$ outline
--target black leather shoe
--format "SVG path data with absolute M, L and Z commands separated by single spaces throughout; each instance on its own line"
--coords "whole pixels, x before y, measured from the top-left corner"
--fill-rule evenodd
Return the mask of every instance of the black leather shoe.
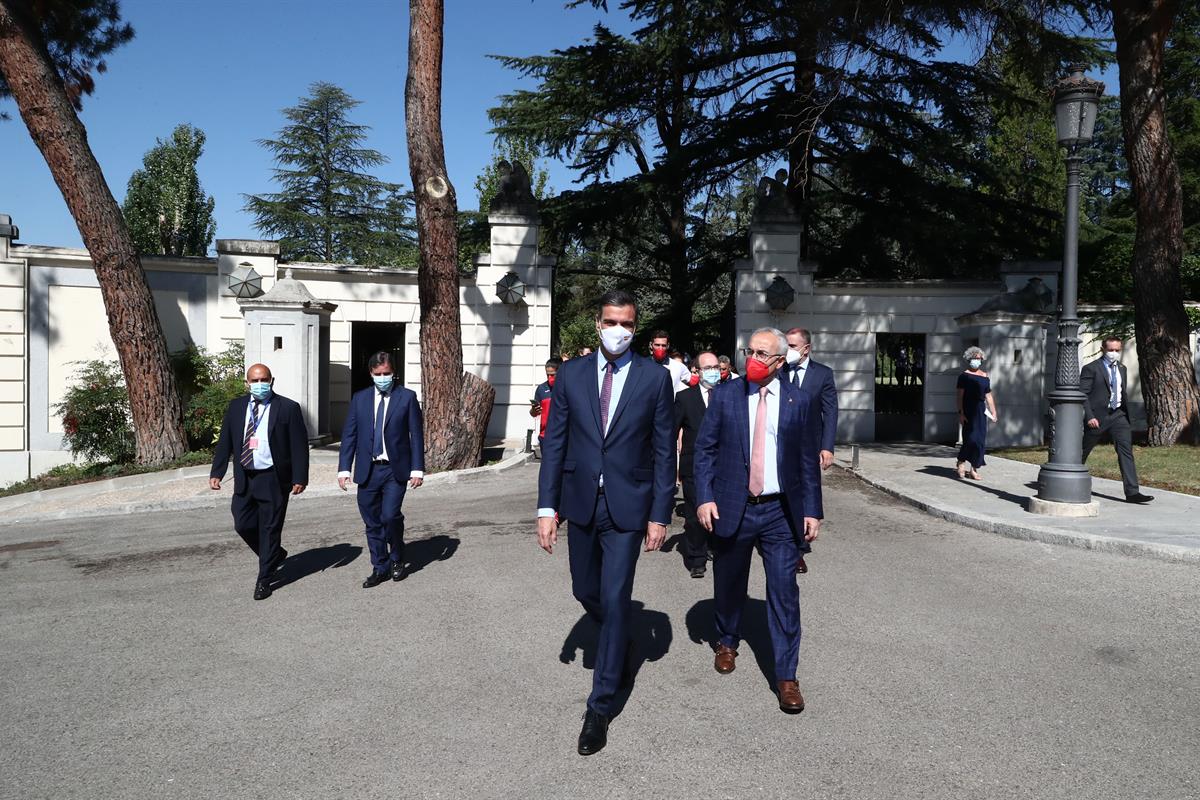
M 372 588 L 388 580 L 391 575 L 387 572 L 372 572 L 370 576 L 363 582 L 362 587 L 366 589 Z
M 692 578 L 704 578 L 706 574 L 706 567 L 703 565 L 699 565 L 690 568 L 690 574 Z
M 1142 504 L 1149 502 L 1153 500 L 1153 496 L 1146 495 L 1139 492 L 1139 493 L 1125 497 L 1125 501 L 1129 503 Z
M 278 555 L 273 564 L 269 569 L 269 574 L 272 574 L 276 572 L 282 567 L 288 556 L 286 549 L 280 548 Z
M 272 591 L 268 580 L 260 580 L 256 582 L 253 597 L 255 601 L 264 600 L 270 597 L 272 593 Z
M 588 708 L 583 715 L 583 724 L 578 743 L 578 753 L 585 756 L 599 752 L 606 744 L 609 718 Z
M 405 566 L 403 562 L 396 562 L 391 565 L 390 574 L 391 580 L 396 581 L 401 581 L 405 576 Z

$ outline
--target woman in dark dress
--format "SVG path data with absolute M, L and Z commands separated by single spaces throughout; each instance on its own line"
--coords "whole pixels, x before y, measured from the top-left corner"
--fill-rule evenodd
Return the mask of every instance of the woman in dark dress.
M 988 421 L 997 419 L 996 409 L 988 375 L 981 369 L 985 355 L 979 347 L 970 347 L 963 353 L 969 367 L 957 378 L 957 401 L 959 420 L 962 427 L 962 445 L 957 457 L 957 472 L 960 478 L 981 479 L 978 471 L 985 463 L 984 456 Z

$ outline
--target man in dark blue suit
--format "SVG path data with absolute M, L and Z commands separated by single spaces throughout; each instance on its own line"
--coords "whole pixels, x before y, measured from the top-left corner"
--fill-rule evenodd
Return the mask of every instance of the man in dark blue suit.
M 815 404 L 819 404 L 819 413 L 815 420 L 819 425 L 820 461 L 822 469 L 828 469 L 832 463 L 837 430 L 838 400 L 832 368 L 811 359 L 811 333 L 803 328 L 795 327 L 786 332 L 789 351 L 787 355 L 787 371 L 783 378 L 810 396 Z
M 636 299 L 620 290 L 607 292 L 600 300 L 596 322 L 601 344 L 600 352 L 567 361 L 558 370 L 541 457 L 537 527 L 539 546 L 552 554 L 560 518 L 569 519 L 568 555 L 574 596 L 600 627 L 592 686 L 577 747 L 581 755 L 591 755 L 604 747 L 617 692 L 628 678 L 626 667 L 630 643 L 631 591 L 643 534 L 646 552 L 661 548 L 671 516 L 674 491 L 673 393 L 668 371 L 628 350 L 637 324 Z
M 700 524 L 715 533 L 714 594 L 718 637 L 714 666 L 722 675 L 734 671 L 742 611 L 746 601 L 751 557 L 757 544 L 762 556 L 766 578 L 768 622 L 772 643 L 779 705 L 784 712 L 799 713 L 805 706 L 796 678 L 801 633 L 798 590 L 794 576 L 801 543 L 817 539 L 823 514 L 817 437 L 809 416 L 817 412 L 809 395 L 776 377 L 788 349 L 784 333 L 765 327 L 751 335 L 744 376 L 714 390 L 697 439 L 694 462 Z
M 357 503 L 363 520 L 372 562 L 372 572 L 363 583 L 363 588 L 373 588 L 389 578 L 399 582 L 404 576 L 404 517 L 401 510 L 407 487 L 417 488 L 422 484 L 424 471 L 422 413 L 414 392 L 395 383 L 391 354 L 379 351 L 367 359 L 373 385 L 357 392 L 352 397 L 340 445 L 338 485 L 346 491 L 353 470 L 353 481 L 358 484 Z
M 259 569 L 253 596 L 255 600 L 264 600 L 272 595 L 271 578 L 288 556 L 281 544 L 281 534 L 290 495 L 303 493 L 308 482 L 309 455 L 307 430 L 300 407 L 296 402 L 273 392 L 273 376 L 266 365 L 256 363 L 248 369 L 246 377 L 247 395 L 235 398 L 228 405 L 215 449 L 209 482 L 211 490 L 219 490 L 232 455 L 234 466 L 234 493 L 231 506 L 236 531 L 259 557 Z

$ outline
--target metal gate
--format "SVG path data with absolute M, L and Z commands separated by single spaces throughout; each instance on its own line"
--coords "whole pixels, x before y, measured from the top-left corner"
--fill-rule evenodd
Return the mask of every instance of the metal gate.
M 881 441 L 922 440 L 924 429 L 925 339 L 923 334 L 901 334 L 881 333 L 876 335 L 875 379 L 875 440 Z

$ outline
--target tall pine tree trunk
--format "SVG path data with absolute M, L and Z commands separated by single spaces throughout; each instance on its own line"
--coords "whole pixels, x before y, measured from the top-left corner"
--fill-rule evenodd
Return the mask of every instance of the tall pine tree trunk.
M 1183 252 L 1183 200 L 1178 167 L 1167 130 L 1163 70 L 1164 47 L 1178 10 L 1178 0 L 1111 0 L 1120 82 L 1122 128 L 1137 221 L 1132 266 L 1137 347 L 1149 428 L 1149 442 L 1152 446 L 1173 445 L 1197 422 L 1200 400 L 1189 344 L 1189 324 L 1184 307 L 1180 270 Z
M 44 157 L 91 256 L 108 317 L 109 328 L 128 387 L 138 463 L 159 464 L 182 456 L 187 450 L 180 400 L 170 366 L 165 340 L 144 273 L 121 212 L 88 145 L 86 133 L 51 62 L 39 32 L 29 21 L 15 13 L 10 3 L 0 0 L 0 67 L 29 132 Z
M 494 389 L 475 375 L 464 375 L 461 340 L 456 229 L 457 212 L 456 195 L 446 171 L 441 122 L 441 73 L 443 42 L 443 0 L 410 0 L 409 60 L 405 94 L 406 130 L 410 172 L 415 198 L 419 250 L 418 283 L 420 306 L 420 343 L 426 455 L 426 468 L 435 471 L 477 466 L 494 395 Z

